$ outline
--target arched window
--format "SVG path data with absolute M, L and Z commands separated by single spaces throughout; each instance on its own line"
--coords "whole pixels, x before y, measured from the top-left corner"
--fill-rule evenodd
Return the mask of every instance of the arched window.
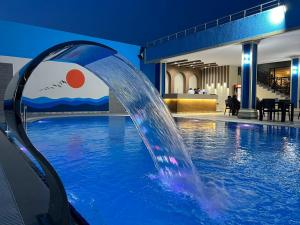
M 182 74 L 180 73 L 178 73 L 174 78 L 174 93 L 181 94 L 184 92 L 184 78 Z
M 197 83 L 198 81 L 197 77 L 194 75 L 193 75 L 189 77 L 189 88 L 190 88 L 194 89 L 198 87 Z

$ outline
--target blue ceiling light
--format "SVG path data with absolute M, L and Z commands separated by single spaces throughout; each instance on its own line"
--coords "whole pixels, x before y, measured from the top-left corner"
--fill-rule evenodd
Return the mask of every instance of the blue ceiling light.
M 244 65 L 249 64 L 250 64 L 250 60 L 251 62 L 250 58 L 250 54 L 247 54 L 247 53 L 243 55 L 243 63 Z
M 298 73 L 298 66 L 292 66 L 292 73 L 293 75 L 297 75 Z
M 286 10 L 286 6 L 282 5 L 283 6 L 279 6 L 273 9 L 272 8 L 270 14 L 269 18 L 270 22 L 275 25 L 279 25 L 280 24 L 284 21 L 285 17 Z

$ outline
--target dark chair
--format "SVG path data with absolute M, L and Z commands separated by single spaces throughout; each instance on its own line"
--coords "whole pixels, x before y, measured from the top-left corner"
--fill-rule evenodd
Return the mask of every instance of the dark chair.
M 229 117 L 232 112 L 232 106 L 231 108 L 229 101 L 227 100 L 229 99 L 225 100 L 225 107 L 224 114 L 225 116 L 228 108 L 229 112 Z
M 275 99 L 262 99 L 261 103 L 262 111 L 262 112 L 264 116 L 266 112 L 267 114 L 268 112 L 269 120 L 273 120 L 271 119 L 275 117 L 275 111 L 276 113 L 275 106 Z M 274 113 L 274 117 L 273 116 Z
M 278 105 L 278 109 L 275 109 L 275 110 L 277 113 L 277 117 L 279 120 L 279 113 L 282 113 L 284 109 L 287 114 L 288 112 L 289 119 L 291 122 L 290 106 L 290 100 L 279 100 Z

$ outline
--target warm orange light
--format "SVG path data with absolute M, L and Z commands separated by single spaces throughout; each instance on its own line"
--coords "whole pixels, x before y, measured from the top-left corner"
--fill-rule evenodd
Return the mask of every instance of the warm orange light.
M 168 106 L 171 112 L 175 112 L 182 113 L 182 112 L 187 113 L 206 112 L 215 112 L 216 110 L 216 106 L 217 100 L 215 99 L 164 99 L 165 102 Z
M 212 101 L 216 102 L 216 99 L 170 99 L 166 98 L 166 99 L 163 100 L 166 101 Z

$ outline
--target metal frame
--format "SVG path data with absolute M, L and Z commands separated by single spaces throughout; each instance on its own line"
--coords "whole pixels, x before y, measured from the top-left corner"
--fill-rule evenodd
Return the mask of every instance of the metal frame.
M 45 60 L 64 53 L 74 47 L 86 45 L 98 46 L 102 48 L 106 48 L 116 52 L 116 51 L 104 45 L 95 42 L 85 41 L 70 41 L 52 47 L 43 52 L 23 67 L 18 74 L 15 75 L 8 86 L 5 95 L 4 109 L 6 122 L 11 132 L 13 132 L 18 140 L 22 143 L 41 166 L 45 174 L 45 178 L 49 188 L 50 199 L 49 202 L 48 215 L 40 215 L 40 220 L 55 225 L 69 225 L 73 224 L 71 217 L 69 205 L 66 193 L 63 184 L 56 171 L 43 155 L 37 150 L 31 142 L 26 133 L 22 119 L 22 109 L 21 105 L 23 90 L 28 80 L 32 73 L 39 64 Z

